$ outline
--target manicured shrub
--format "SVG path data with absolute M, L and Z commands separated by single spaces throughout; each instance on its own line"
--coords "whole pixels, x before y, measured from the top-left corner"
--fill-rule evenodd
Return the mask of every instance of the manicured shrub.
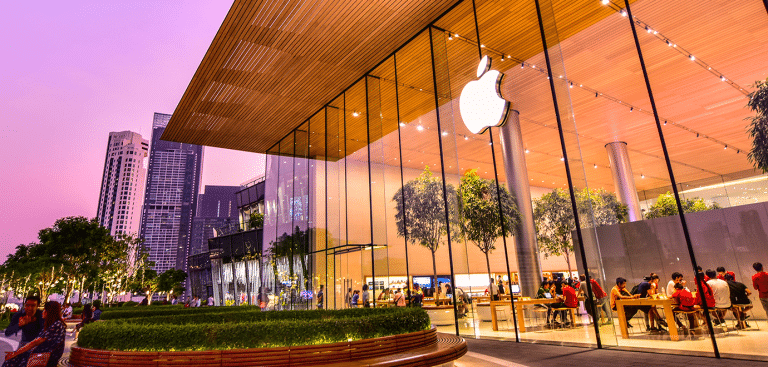
M 330 311 L 286 311 L 262 312 L 262 320 L 255 322 L 251 321 L 221 322 L 225 316 L 210 312 L 206 317 L 216 317 L 216 322 L 189 323 L 179 324 L 168 315 L 152 316 L 153 321 L 168 321 L 160 323 L 144 323 L 151 318 L 107 321 L 99 322 L 89 325 L 81 331 L 78 341 L 78 346 L 95 349 L 133 351 L 167 351 L 278 347 L 300 345 L 331 343 L 401 334 L 428 329 L 431 321 L 425 311 L 419 308 L 391 308 Z M 230 312 L 234 314 L 243 314 L 235 317 L 259 319 L 255 312 Z M 202 314 L 190 316 L 203 318 Z

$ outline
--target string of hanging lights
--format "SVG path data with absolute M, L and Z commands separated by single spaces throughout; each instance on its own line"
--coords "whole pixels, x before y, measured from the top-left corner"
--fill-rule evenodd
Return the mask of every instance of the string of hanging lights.
M 644 109 L 634 105 L 615 97 L 570 79 L 563 75 L 559 75 L 558 78 L 563 80 L 571 89 L 575 88 L 583 90 L 592 94 L 597 98 L 603 98 L 617 104 L 624 106 L 631 112 L 638 112 L 649 116 L 653 116 L 653 111 L 649 109 Z M 720 145 L 727 150 L 729 146 L 734 150 L 736 154 L 747 154 L 745 150 L 693 129 L 669 119 L 659 116 L 665 126 L 669 125 L 686 131 L 698 138 L 703 138 Z M 549 80 L 548 72 L 546 67 L 542 67 L 515 57 L 511 55 L 485 45 L 480 46 L 488 53 L 499 55 L 502 62 L 509 60 L 518 63 L 522 69 L 527 69 L 536 70 Z M 446 30 L 450 40 L 459 40 L 470 44 L 476 47 L 478 42 L 462 36 L 457 33 Z M 710 71 L 718 72 L 715 69 L 699 60 L 700 63 L 711 69 Z M 737 89 L 744 90 L 727 78 L 723 77 L 726 81 L 734 84 Z
M 696 57 L 692 52 L 679 45 L 669 38 L 647 23 L 638 18 L 637 16 L 633 15 L 633 20 L 640 29 L 644 29 L 647 33 L 652 35 L 657 39 L 698 65 L 722 81 L 726 83 L 746 96 L 750 92 L 739 85 L 732 80 L 728 78 L 721 72 L 712 67 L 712 65 L 707 63 L 700 58 Z M 607 6 L 625 17 L 628 16 L 627 12 L 619 5 L 610 0 L 601 0 L 602 4 Z

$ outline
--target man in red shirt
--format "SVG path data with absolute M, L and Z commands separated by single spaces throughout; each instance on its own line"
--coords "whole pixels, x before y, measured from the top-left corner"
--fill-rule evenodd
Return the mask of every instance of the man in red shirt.
M 719 279 L 725 281 L 725 275 L 727 274 L 731 275 L 734 279 L 735 282 L 735 273 L 731 271 L 726 271 L 724 267 L 723 268 L 722 266 L 717 268 L 717 279 Z
M 762 305 L 768 315 L 768 273 L 763 271 L 763 266 L 760 262 L 756 262 L 753 264 L 753 268 L 756 272 L 756 274 L 752 276 L 752 280 L 753 286 L 759 293 L 759 298 Z

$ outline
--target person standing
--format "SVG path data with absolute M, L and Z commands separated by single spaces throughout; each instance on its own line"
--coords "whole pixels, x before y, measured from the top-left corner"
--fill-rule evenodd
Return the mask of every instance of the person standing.
M 370 295 L 368 291 L 369 287 L 367 284 L 364 284 L 362 290 L 363 288 L 362 297 L 363 307 L 368 308 L 370 307 L 369 300 L 370 302 Z
M 394 296 L 393 297 L 393 301 L 396 307 L 405 307 L 406 305 L 405 298 L 402 292 L 401 288 L 397 288 L 397 289 Z
M 353 291 L 351 287 L 347 289 L 349 290 L 345 296 L 344 303 L 347 308 L 352 308 L 352 298 L 354 293 L 353 292 Z
M 499 289 L 497 285 L 496 286 L 495 281 L 492 277 L 489 289 L 491 299 L 494 300 L 499 300 Z
M 753 269 L 757 272 L 752 277 L 753 288 L 758 291 L 758 295 L 762 306 L 768 315 L 768 273 L 763 271 L 763 264 L 759 262 L 755 262 L 753 265 Z
M 320 288 L 317 294 L 317 308 L 319 309 L 323 309 L 324 307 L 324 285 L 320 285 Z
M 22 332 L 22 337 L 19 346 L 22 347 L 36 338 L 44 326 L 43 312 L 38 309 L 40 305 L 40 298 L 36 296 L 30 296 L 25 299 L 24 307 L 12 316 L 9 326 L 5 330 L 5 336 L 10 336 L 17 333 L 20 329 Z
M 57 366 L 60 359 L 64 351 L 65 343 L 66 325 L 64 321 L 61 317 L 61 307 L 59 303 L 54 301 L 47 301 L 41 314 L 41 319 L 45 320 L 43 329 L 36 338 L 16 351 L 6 354 L 3 367 L 22 367 L 31 365 L 53 367 Z
M 209 296 L 207 300 L 207 306 L 215 306 L 215 300 L 213 296 Z
M 201 300 L 200 298 L 196 296 L 195 298 L 196 302 L 195 307 L 201 307 Z

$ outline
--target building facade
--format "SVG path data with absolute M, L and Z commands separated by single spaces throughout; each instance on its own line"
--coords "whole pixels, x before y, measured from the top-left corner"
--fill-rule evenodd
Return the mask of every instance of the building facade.
M 147 171 L 147 162 L 149 143 L 137 133 L 128 131 L 112 132 L 109 135 L 97 212 L 97 218 L 100 224 L 109 229 L 112 236 L 120 234 L 127 234 L 138 236 L 144 195 L 144 189 Z
M 214 43 L 237 37 L 206 56 L 177 110 L 169 138 L 267 153 L 264 232 L 260 273 L 234 270 L 232 277 L 245 276 L 245 289 L 262 289 L 269 308 L 305 308 L 320 285 L 326 286 L 326 308 L 345 308 L 347 291 L 371 287 L 372 306 L 387 305 L 392 291 L 414 292 L 417 284 L 435 297 L 424 304 L 450 303 L 453 309 L 427 308 L 438 330 L 477 338 L 754 359 L 768 359 L 761 342 L 768 334 L 768 316 L 751 281 L 759 262 L 768 264 L 768 178 L 748 157 L 753 142 L 743 122 L 757 113 L 746 107 L 768 68 L 768 7 L 764 1 L 636 1 L 556 0 L 417 2 L 408 11 L 413 18 L 375 15 L 402 12 L 381 2 L 342 0 L 333 11 L 298 9 L 295 19 L 257 4 L 236 3 Z M 623 278 L 627 289 L 659 275 L 656 294 L 637 300 L 600 298 L 601 311 L 580 305 L 570 326 L 553 328 L 536 299 L 542 280 L 565 282 L 585 276 L 585 300 L 619 289 Z M 680 274 L 701 304 L 693 321 L 674 312 L 674 275 Z M 720 267 L 751 290 L 748 301 L 731 302 L 716 277 Z M 494 292 L 491 282 L 503 285 L 506 303 L 493 318 L 487 291 Z M 273 25 L 292 41 L 274 43 L 271 32 L 252 31 Z M 350 43 L 327 48 L 304 38 L 326 37 Z M 263 84 L 274 80 L 281 97 L 264 95 Z M 388 44 L 408 29 L 403 20 L 418 28 L 396 45 Z M 707 290 L 713 288 L 721 302 L 708 306 Z M 213 282 L 227 285 L 232 279 L 212 271 Z M 344 12 L 343 25 L 328 17 Z M 430 17 L 427 10 L 440 8 L 440 14 Z
M 212 232 L 212 236 L 208 238 L 203 251 L 189 255 L 189 288 L 192 296 L 213 297 L 216 305 L 257 304 L 260 284 L 260 280 L 263 276 L 262 251 L 263 230 L 260 225 L 250 220 L 251 214 L 263 214 L 265 185 L 264 178 L 260 177 L 237 187 L 231 198 L 235 198 L 235 214 Z M 218 205 L 211 199 L 209 209 L 211 214 L 217 212 Z M 221 187 L 218 193 L 229 192 L 231 187 Z M 223 199 L 231 195 L 212 195 L 211 198 L 218 197 Z M 237 218 L 246 218 L 238 224 Z M 206 195 L 208 194 L 210 186 L 206 186 Z
M 155 269 L 159 274 L 171 268 L 186 270 L 188 253 L 191 241 L 192 221 L 196 211 L 202 170 L 203 146 L 171 142 L 160 140 L 171 116 L 167 114 L 155 113 L 153 123 L 152 142 L 150 151 L 140 235 L 144 240 L 144 245 L 148 252 L 148 260 L 155 263 Z
M 236 199 L 236 193 L 240 190 L 240 186 L 224 186 L 206 185 L 204 193 L 198 194 L 198 202 L 197 213 L 192 222 L 192 238 L 190 244 L 189 255 L 194 255 L 206 252 L 208 251 L 208 239 L 216 236 L 216 231 L 220 228 L 225 227 L 232 223 L 236 224 L 238 220 L 238 213 Z

